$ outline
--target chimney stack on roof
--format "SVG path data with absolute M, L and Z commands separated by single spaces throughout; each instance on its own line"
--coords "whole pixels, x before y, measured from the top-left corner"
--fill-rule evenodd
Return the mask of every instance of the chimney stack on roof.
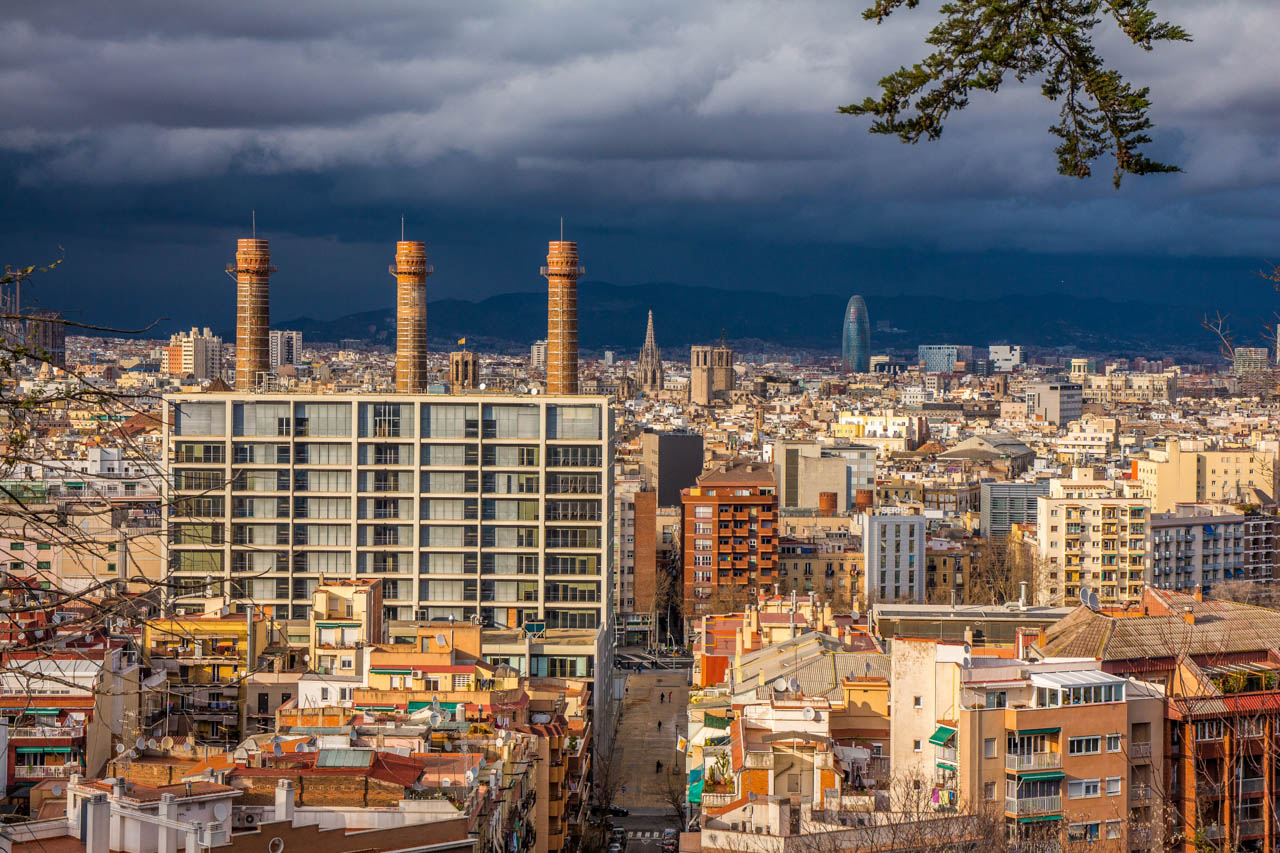
M 262 375 L 270 371 L 269 350 L 269 276 L 278 269 L 271 264 L 268 240 L 254 238 L 239 239 L 234 263 L 227 266 L 227 272 L 235 278 L 237 283 L 237 317 L 235 390 L 250 391 L 256 388 Z
M 402 393 L 425 393 L 428 384 L 427 365 L 427 313 L 425 287 L 426 279 L 434 270 L 427 262 L 425 242 L 400 240 L 396 245 L 395 263 L 389 267 L 389 272 L 397 278 L 397 343 L 395 367 L 396 391 Z
M 577 280 L 586 270 L 578 264 L 577 242 L 559 240 L 550 242 L 546 264 L 541 271 L 548 281 L 548 317 L 546 390 L 548 394 L 577 394 L 579 386 L 578 367 L 578 313 Z

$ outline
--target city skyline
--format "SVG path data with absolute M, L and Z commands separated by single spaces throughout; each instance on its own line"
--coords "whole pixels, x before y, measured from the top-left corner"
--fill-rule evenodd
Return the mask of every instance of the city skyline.
M 1132 181 L 1117 193 L 1103 181 L 1080 184 L 1046 175 L 1052 157 L 1040 138 L 1053 110 L 1022 86 L 994 98 L 979 96 L 939 142 L 913 149 L 867 135 L 861 123 L 835 114 L 834 107 L 868 91 L 876 75 L 915 38 L 910 21 L 868 26 L 853 6 L 798 5 L 783 23 L 745 7 L 669 5 L 652 21 L 618 10 L 497 6 L 430 16 L 430 23 L 389 4 L 329 9 L 300 21 L 254 6 L 225 10 L 236 25 L 174 9 L 161 18 L 125 3 L 105 31 L 74 16 L 29 9 L 15 13 L 12 49 L 43 94 L 37 109 L 14 101 L 0 165 L 9 189 L 0 251 L 10 264 L 67 258 L 43 301 L 122 328 L 167 316 L 178 330 L 195 324 L 225 327 L 218 291 L 227 241 L 247 234 L 251 210 L 283 263 L 274 283 L 279 317 L 338 316 L 384 305 L 370 293 L 402 216 L 442 271 L 429 282 L 429 299 L 539 290 L 543 282 L 523 264 L 564 215 L 570 237 L 592 245 L 592 278 L 624 285 L 653 282 L 825 293 L 1082 293 L 1139 298 L 1169 294 L 1192 310 L 1269 311 L 1249 275 L 1270 255 L 1277 171 L 1265 145 L 1272 122 L 1266 90 L 1277 60 L 1256 45 L 1270 7 L 1264 0 L 1239 0 L 1225 16 L 1184 1 L 1163 4 L 1197 39 L 1147 57 L 1163 157 L 1183 164 L 1186 174 Z M 341 76 L 315 54 L 334 44 L 360 72 Z M 1238 117 L 1228 136 L 1220 133 L 1220 110 Z M 1206 305 L 1202 296 L 1226 291 L 1228 305 Z M 550 97 L 564 91 L 590 92 L 590 100 Z M 174 60 L 185 63 L 182 76 L 159 71 Z M 554 112 L 531 110 L 539 100 L 558 103 Z

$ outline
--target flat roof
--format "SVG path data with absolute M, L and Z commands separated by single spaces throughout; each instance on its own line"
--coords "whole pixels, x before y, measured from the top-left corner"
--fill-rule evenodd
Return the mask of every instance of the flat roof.
M 1067 688 L 1077 686 L 1094 686 L 1100 684 L 1126 684 L 1127 680 L 1100 670 L 1074 670 L 1072 671 L 1046 672 L 1030 672 L 1030 678 L 1033 685 L 1047 687 Z

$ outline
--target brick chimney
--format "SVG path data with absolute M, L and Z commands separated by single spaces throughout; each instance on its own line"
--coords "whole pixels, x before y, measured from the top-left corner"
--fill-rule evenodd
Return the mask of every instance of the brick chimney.
M 1195 626 L 1196 620 L 1192 606 L 1185 606 L 1183 609 L 1183 617 L 1185 622 L 1189 625 Z
M 1194 597 L 1197 602 L 1203 602 L 1203 588 L 1201 585 L 1197 584 L 1194 590 Z

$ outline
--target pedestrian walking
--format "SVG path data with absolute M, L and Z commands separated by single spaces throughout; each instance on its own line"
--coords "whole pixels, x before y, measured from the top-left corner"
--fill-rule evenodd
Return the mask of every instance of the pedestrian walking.
M 658 719 L 657 724 L 657 730 L 661 732 L 662 726 L 662 721 Z
M 664 694 L 660 693 L 659 696 L 660 700 L 660 704 L 664 702 Z

